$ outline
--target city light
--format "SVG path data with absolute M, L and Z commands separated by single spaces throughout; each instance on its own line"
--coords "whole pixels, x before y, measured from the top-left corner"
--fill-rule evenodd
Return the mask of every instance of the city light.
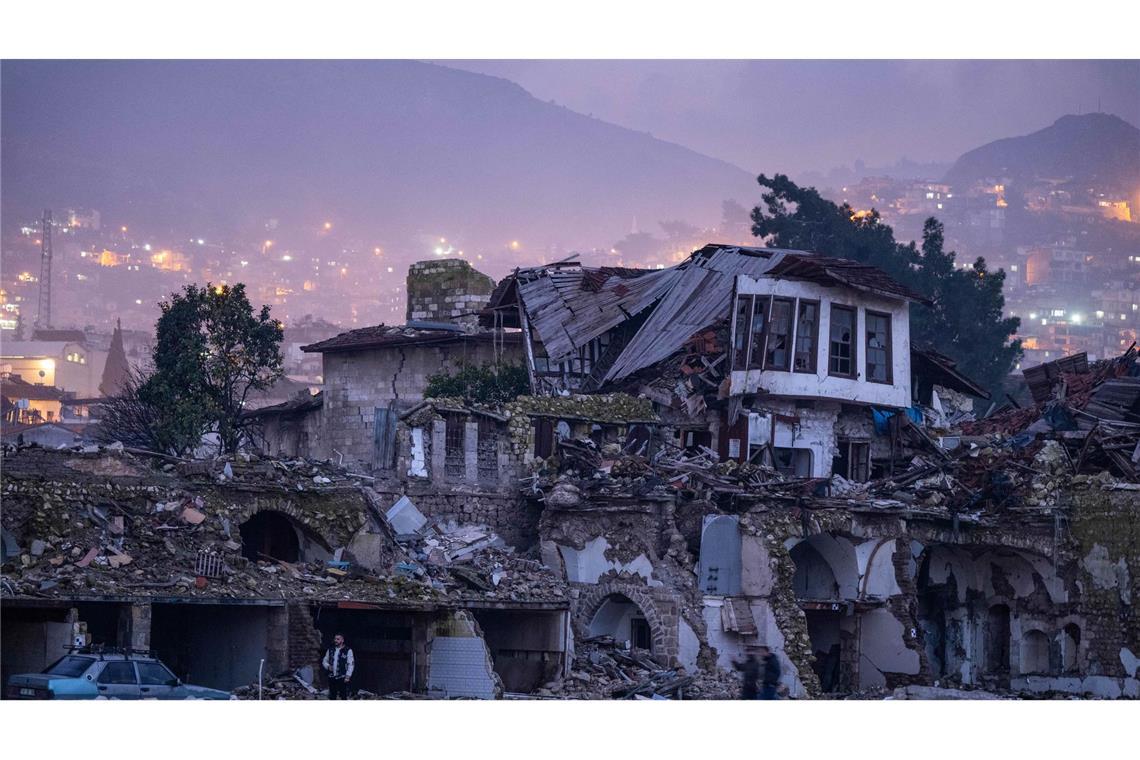
M 515 240 L 511 242 L 510 247 L 515 250 L 519 249 L 520 245 L 519 241 Z
M 326 232 L 327 231 L 331 230 L 332 226 L 332 223 L 327 221 L 323 223 L 323 228 Z
M 128 227 L 124 225 L 120 228 L 122 233 L 126 233 L 128 231 Z
M 293 257 L 289 254 L 286 254 L 282 255 L 281 260 L 285 262 L 291 262 Z

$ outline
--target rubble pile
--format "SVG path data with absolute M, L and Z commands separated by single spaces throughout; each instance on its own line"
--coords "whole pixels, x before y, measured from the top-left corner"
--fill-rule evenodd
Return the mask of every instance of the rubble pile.
M 61 452 L 26 448 L 4 453 L 3 520 L 6 536 L 15 539 L 18 549 L 4 559 L 0 594 L 44 598 L 76 596 L 180 596 L 210 598 L 304 598 L 316 601 L 359 600 L 397 605 L 451 604 L 473 596 L 498 600 L 565 600 L 566 586 L 539 563 L 518 556 L 489 530 L 451 524 L 397 544 L 382 515 L 375 515 L 364 490 L 348 475 L 326 464 L 248 459 L 180 463 L 176 472 L 119 448 L 91 452 Z M 250 500 L 269 498 L 283 490 L 292 492 L 286 504 L 272 502 L 332 545 L 331 558 L 289 562 L 259 553 L 256 559 L 244 556 L 240 526 L 251 515 Z M 354 557 L 348 547 L 362 530 L 378 534 L 380 564 Z
M 600 445 L 588 438 L 567 439 L 558 441 L 558 454 L 525 483 L 530 491 L 540 494 L 541 500 L 553 506 L 571 507 L 597 499 L 664 497 L 682 491 L 687 497 L 701 499 L 724 495 L 794 497 L 816 492 L 825 480 L 785 476 L 768 465 L 733 460 L 721 461 L 717 453 L 703 446 L 696 453 L 665 444 L 651 457 L 627 453 L 617 444 Z
M 732 674 L 701 671 L 691 675 L 682 668 L 664 668 L 651 658 L 648 652 L 636 649 L 624 650 L 617 646 L 612 637 L 600 636 L 577 641 L 574 664 L 568 679 L 548 684 L 538 691 L 537 695 L 569 699 L 732 699 L 739 697 L 740 679 Z
M 462 597 L 506 601 L 562 601 L 568 598 L 567 583 L 538 561 L 520 556 L 489 528 L 448 522 L 441 524 L 424 517 L 406 497 L 392 507 L 386 515 L 395 531 L 411 528 L 411 532 L 398 532 L 396 539 L 406 552 L 408 560 L 397 565 L 397 571 L 408 576 L 423 579 L 439 590 Z
M 238 687 L 230 693 L 239 700 L 319 700 L 327 699 L 328 689 L 317 689 L 295 674 L 285 673 L 267 680 L 260 686 L 256 683 Z M 357 700 L 398 699 L 411 699 L 424 697 L 408 692 L 400 692 L 390 695 L 379 695 L 363 689 L 351 691 L 350 699 Z

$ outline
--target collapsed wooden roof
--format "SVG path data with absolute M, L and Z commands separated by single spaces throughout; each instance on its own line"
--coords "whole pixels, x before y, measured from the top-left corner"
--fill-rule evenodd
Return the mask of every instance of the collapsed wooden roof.
M 603 381 L 616 381 L 670 356 L 697 331 L 728 317 L 735 279 L 739 274 L 813 281 L 823 285 L 849 287 L 886 298 L 925 302 L 925 298 L 905 287 L 875 267 L 802 251 L 708 244 L 674 267 L 653 270 L 612 267 L 585 267 L 575 261 L 563 261 L 548 266 L 518 270 L 498 285 L 480 320 L 487 326 L 518 327 L 520 299 L 530 325 L 552 362 L 564 361 L 597 337 L 640 315 L 647 317 L 612 363 Z

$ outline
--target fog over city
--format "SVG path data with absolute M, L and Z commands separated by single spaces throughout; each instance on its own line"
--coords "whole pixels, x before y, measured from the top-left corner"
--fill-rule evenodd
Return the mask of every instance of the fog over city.
M 1007 305 L 1016 312 L 1018 287 L 1043 287 L 1022 311 L 1111 312 L 1123 304 L 1128 326 L 1134 318 L 1128 296 L 1098 303 L 1096 267 L 1084 265 L 1070 303 L 1054 303 L 1049 276 L 1027 282 L 1024 271 L 1059 247 L 1087 252 L 1117 283 L 1135 254 L 1140 179 L 1134 147 L 1140 115 L 1140 64 L 1134 61 L 307 61 L 8 61 L 3 65 L 3 333 L 37 321 L 43 211 L 50 208 L 55 226 L 52 325 L 108 332 L 117 319 L 130 329 L 151 330 L 159 301 L 188 282 L 242 282 L 288 326 L 310 315 L 344 327 L 401 322 L 405 309 L 404 276 L 412 261 L 459 256 L 497 279 L 515 267 L 557 260 L 577 252 L 589 263 L 652 267 L 671 265 L 705 242 L 753 242 L 747 212 L 761 200 L 756 175 L 783 173 L 857 209 L 876 208 L 902 241 L 918 238 L 925 216 L 939 216 L 962 262 L 984 255 L 991 266 L 1022 273 L 1007 282 Z M 1081 117 L 1009 178 L 1014 159 L 1004 155 L 961 165 L 958 158 L 993 141 L 1038 133 L 1066 116 Z M 1068 162 L 1085 139 L 1099 151 Z

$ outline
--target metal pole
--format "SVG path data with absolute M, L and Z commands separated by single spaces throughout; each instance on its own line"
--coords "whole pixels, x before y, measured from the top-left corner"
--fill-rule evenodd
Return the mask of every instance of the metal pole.
M 258 700 L 261 701 L 262 699 L 263 681 L 263 670 L 265 659 L 261 659 L 259 666 L 259 676 L 258 681 L 259 685 L 258 696 Z

